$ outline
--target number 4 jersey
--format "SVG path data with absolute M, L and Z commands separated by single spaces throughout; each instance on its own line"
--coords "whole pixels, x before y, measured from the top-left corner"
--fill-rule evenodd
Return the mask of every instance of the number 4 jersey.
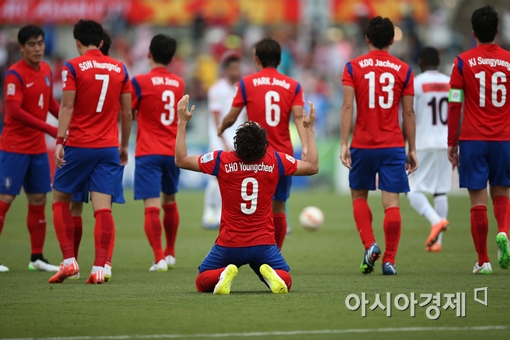
M 118 125 L 117 120 L 119 107 L 120 95 L 131 92 L 131 83 L 125 66 L 120 62 L 110 57 L 103 55 L 97 48 L 86 52 L 82 56 L 69 60 L 64 66 L 62 73 L 62 91 L 76 91 L 72 117 L 69 127 L 66 145 L 84 148 L 102 148 L 119 146 Z
M 241 79 L 239 83 L 236 95 L 233 101 L 232 106 L 240 108 L 245 107 L 248 119 L 258 123 L 267 130 L 269 145 L 268 151 L 274 151 L 283 152 L 293 155 L 293 147 L 291 141 L 289 127 L 289 123 L 293 106 L 304 106 L 304 97 L 300 84 L 296 81 L 280 73 L 274 68 L 268 67 L 263 69 L 259 72 Z
M 454 61 L 450 83 L 450 102 L 464 102 L 464 112 L 460 140 L 509 141 L 510 137 L 510 103 L 507 97 L 510 79 L 510 53 L 495 44 L 481 44 L 481 45 L 457 56 Z M 452 126 L 448 141 L 449 145 L 456 145 L 458 126 Z
M 413 83 L 414 79 L 412 70 L 409 65 L 390 55 L 387 51 L 379 50 L 374 50 L 366 54 L 350 61 L 345 66 L 342 79 L 343 85 L 355 88 L 357 115 L 351 148 L 380 148 L 401 147 L 405 146 L 398 119 L 400 101 L 403 96 L 414 96 L 414 90 Z
M 260 245 L 276 245 L 272 213 L 272 199 L 280 177 L 292 175 L 297 169 L 297 160 L 287 154 L 278 152 L 269 152 L 259 161 L 252 163 L 246 163 L 240 160 L 234 152 L 216 151 L 202 155 L 197 159 L 201 172 L 217 176 L 222 199 L 222 210 L 219 236 L 216 241 L 218 245 L 228 247 L 244 247 Z
M 414 107 L 416 118 L 416 146 L 417 150 L 435 149 L 447 149 L 447 141 L 448 129 L 447 125 L 448 105 L 449 77 L 437 71 L 429 70 L 415 77 L 414 84 L 415 96 Z
M 133 77 L 132 82 L 133 87 L 132 104 L 132 108 L 138 111 L 137 115 L 138 129 L 135 156 L 155 155 L 170 156 L 175 156 L 175 141 L 177 130 L 177 104 L 184 94 L 184 82 L 182 78 L 173 74 L 163 67 L 157 67 L 152 69 L 149 73 Z

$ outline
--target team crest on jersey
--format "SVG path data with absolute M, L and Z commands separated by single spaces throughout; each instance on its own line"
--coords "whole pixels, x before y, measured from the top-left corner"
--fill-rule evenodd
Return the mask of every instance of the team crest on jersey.
M 292 163 L 294 164 L 295 162 L 295 158 L 287 154 L 286 155 L 286 159 Z
M 15 85 L 14 83 L 11 83 L 7 84 L 7 95 L 15 95 Z
M 51 83 L 50 84 L 50 80 L 48 76 L 45 76 L 45 82 L 48 87 L 49 87 Z
M 5 190 L 10 190 L 10 189 L 12 185 L 12 179 L 9 177 L 5 177 L 3 182 Z
M 200 161 L 202 163 L 207 163 L 213 160 L 214 160 L 214 152 L 210 152 L 210 153 L 205 154 L 201 156 Z

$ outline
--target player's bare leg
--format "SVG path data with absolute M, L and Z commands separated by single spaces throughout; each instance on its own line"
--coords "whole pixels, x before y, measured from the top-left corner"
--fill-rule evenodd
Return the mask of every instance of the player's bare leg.
M 144 200 L 145 209 L 144 228 L 147 238 L 154 254 L 154 262 L 148 271 L 155 272 L 167 271 L 168 267 L 166 262 L 164 253 L 162 247 L 162 224 L 160 218 L 160 197 L 156 198 L 149 198 Z
M 4 224 L 6 214 L 15 198 L 15 196 L 13 195 L 4 194 L 0 194 L 0 234 L 1 234 Z M 1 264 L 0 265 L 0 272 L 8 272 L 9 268 Z
M 399 194 L 382 190 L 382 202 L 385 213 L 384 223 L 385 245 L 385 251 L 383 257 L 383 275 L 396 275 L 397 273 L 395 266 L 395 260 L 399 242 L 401 233 L 401 217 L 399 205 Z
M 283 245 L 287 230 L 286 209 L 286 201 L 273 200 L 272 203 L 273 214 L 275 233 L 275 238 L 279 249 L 281 250 Z
M 487 189 L 485 188 L 480 190 L 468 190 L 471 202 L 471 219 L 470 217 L 471 225 L 471 232 L 475 247 L 478 254 L 478 260 L 473 269 L 473 273 L 478 274 L 491 274 L 492 270 L 487 250 L 488 221 L 487 214 L 487 206 L 488 196 Z
M 500 186 L 490 186 L 490 195 L 492 199 L 494 208 L 494 213 L 498 226 L 498 234 L 496 238 L 496 242 L 498 246 L 498 263 L 502 269 L 506 269 L 510 268 L 510 255 L 508 235 L 510 219 L 510 202 L 508 196 L 510 191 L 508 187 Z
M 169 268 L 173 268 L 176 262 L 175 255 L 175 245 L 179 224 L 180 218 L 175 194 L 169 195 L 162 192 L 162 207 L 164 211 L 163 221 L 163 225 L 165 233 L 166 241 L 166 247 L 164 251 L 166 261 Z

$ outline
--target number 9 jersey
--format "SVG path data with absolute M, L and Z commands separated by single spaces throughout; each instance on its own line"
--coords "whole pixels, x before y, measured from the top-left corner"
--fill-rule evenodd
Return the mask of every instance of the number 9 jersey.
M 69 127 L 66 145 L 84 148 L 102 148 L 119 146 L 118 125 L 117 120 L 119 108 L 120 94 L 131 93 L 131 84 L 127 70 L 122 63 L 110 57 L 103 55 L 99 49 L 87 50 L 82 56 L 70 60 L 64 65 L 62 73 L 62 91 L 76 91 L 72 117 Z
M 239 108 L 246 107 L 247 116 L 248 120 L 256 122 L 262 127 L 267 130 L 269 145 L 268 151 L 273 151 L 284 152 L 293 156 L 293 147 L 291 141 L 289 127 L 289 123 L 293 106 L 304 106 L 304 95 L 300 84 L 291 78 L 280 73 L 275 68 L 267 67 L 259 72 L 242 78 L 239 82 L 236 95 L 233 101 L 232 106 Z
M 357 115 L 351 148 L 383 148 L 404 147 L 405 145 L 398 118 L 400 101 L 403 96 L 414 96 L 414 77 L 411 67 L 397 58 L 390 55 L 386 50 L 373 50 L 366 54 L 350 61 L 345 66 L 342 78 L 343 86 L 349 86 L 355 88 Z
M 157 67 L 152 69 L 149 73 L 133 77 L 132 82 L 133 87 L 132 104 L 132 109 L 137 111 L 136 118 L 138 122 L 137 129 L 138 129 L 135 153 L 135 157 L 150 155 L 175 156 L 175 141 L 177 130 L 177 103 L 184 94 L 184 80 L 180 77 L 173 74 L 163 67 Z

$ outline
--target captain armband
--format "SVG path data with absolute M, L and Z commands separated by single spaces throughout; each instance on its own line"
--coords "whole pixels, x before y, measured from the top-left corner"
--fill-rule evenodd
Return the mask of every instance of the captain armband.
M 464 90 L 460 89 L 450 89 L 449 92 L 448 101 L 452 103 L 462 103 L 464 98 Z

